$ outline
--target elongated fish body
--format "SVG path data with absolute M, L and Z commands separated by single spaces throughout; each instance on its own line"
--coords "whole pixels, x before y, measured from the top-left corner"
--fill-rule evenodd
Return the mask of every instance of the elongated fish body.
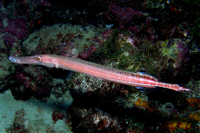
M 12 62 L 22 64 L 30 64 L 41 65 L 49 67 L 53 67 L 60 68 L 86 74 L 95 77 L 121 84 L 137 87 L 143 87 L 150 88 L 161 87 L 169 89 L 176 91 L 189 91 L 191 90 L 180 86 L 176 84 L 172 84 L 160 82 L 155 78 L 151 76 L 143 74 L 138 73 L 134 73 L 121 70 L 107 67 L 93 63 L 81 60 L 68 57 L 59 56 L 55 55 L 36 55 L 34 56 L 16 57 L 10 56 L 9 58 Z

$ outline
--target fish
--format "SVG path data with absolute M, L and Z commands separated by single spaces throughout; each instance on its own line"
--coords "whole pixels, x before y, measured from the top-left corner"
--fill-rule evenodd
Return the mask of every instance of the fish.
M 108 67 L 90 62 L 74 58 L 56 55 L 40 54 L 42 55 L 26 56 L 19 57 L 15 56 L 10 56 L 8 59 L 14 63 L 23 64 L 27 64 L 40 65 L 52 68 L 54 67 L 81 73 L 89 75 L 93 77 L 99 78 L 104 80 L 113 82 L 130 86 L 137 87 L 154 88 L 159 87 L 169 89 L 180 92 L 183 91 L 191 91 L 189 90 L 191 89 L 180 86 L 177 84 L 172 84 L 158 81 L 155 77 L 148 75 L 139 73 L 135 73 L 117 69 Z

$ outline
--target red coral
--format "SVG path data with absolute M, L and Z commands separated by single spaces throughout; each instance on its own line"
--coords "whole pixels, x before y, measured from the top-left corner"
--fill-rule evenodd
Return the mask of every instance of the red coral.
M 64 118 L 66 116 L 64 114 L 58 111 L 54 111 L 52 115 L 53 121 L 55 122 L 60 119 L 60 120 Z
M 98 48 L 92 45 L 87 49 L 85 50 L 79 55 L 80 58 L 84 60 L 90 57 L 93 53 L 93 51 L 94 53 L 97 49 Z
M 52 80 L 50 76 L 47 72 L 48 71 L 41 69 L 43 68 L 37 68 L 33 66 L 30 66 L 26 67 L 22 67 L 24 68 L 23 70 L 19 69 L 17 71 L 14 78 L 12 83 L 11 84 L 11 89 L 12 93 L 15 98 L 15 99 L 26 100 L 30 98 L 32 96 L 38 99 L 42 99 L 46 97 L 50 96 L 51 92 L 51 87 L 52 89 L 51 82 Z

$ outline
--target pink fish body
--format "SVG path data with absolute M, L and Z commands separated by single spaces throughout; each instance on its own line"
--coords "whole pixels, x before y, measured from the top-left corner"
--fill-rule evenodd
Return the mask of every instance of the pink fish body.
M 190 91 L 190 89 L 183 87 L 180 86 L 176 84 L 172 84 L 160 82 L 155 78 L 151 76 L 143 74 L 138 73 L 134 73 L 121 70 L 107 67 L 93 63 L 81 60 L 68 57 L 64 57 L 55 55 L 34 55 L 36 56 L 16 57 L 10 56 L 9 58 L 12 62 L 22 64 L 29 64 L 44 65 L 42 66 L 61 68 L 67 70 L 69 70 L 86 74 L 95 77 L 121 84 L 137 87 L 142 87 L 151 88 L 160 87 L 170 89 L 176 91 Z

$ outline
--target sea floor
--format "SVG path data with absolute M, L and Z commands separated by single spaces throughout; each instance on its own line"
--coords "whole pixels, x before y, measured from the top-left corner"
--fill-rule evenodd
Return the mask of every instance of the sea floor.
M 65 95 L 68 95 L 68 97 L 64 96 L 63 99 L 56 99 L 53 95 L 46 99 L 46 102 L 42 102 L 32 98 L 26 101 L 15 100 L 12 95 L 11 91 L 9 90 L 8 90 L 3 93 L 0 93 L 0 129 L 1 133 L 3 133 L 12 132 L 16 130 L 18 132 L 25 131 L 33 133 L 42 132 L 67 133 L 65 132 L 69 133 L 72 132 L 69 128 L 65 123 L 66 119 L 59 120 L 55 122 L 53 120 L 52 115 L 54 111 L 58 111 L 66 115 L 67 110 L 69 106 L 73 100 L 69 95 L 70 95 L 68 91 Z M 66 101 L 61 104 L 62 103 L 58 101 Z

